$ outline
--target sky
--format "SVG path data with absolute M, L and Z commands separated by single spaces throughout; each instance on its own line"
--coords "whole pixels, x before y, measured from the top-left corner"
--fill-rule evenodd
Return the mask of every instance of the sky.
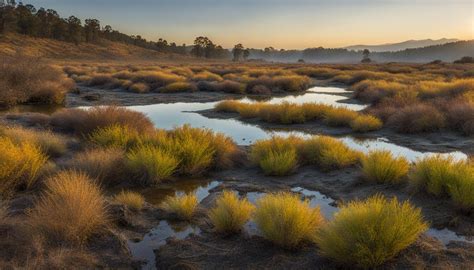
M 206 35 L 215 43 L 229 48 L 238 43 L 250 48 L 261 48 L 272 46 L 276 48 L 297 49 L 312 47 L 340 47 L 359 44 L 380 44 L 397 42 L 414 39 L 436 39 L 443 38 L 474 39 L 474 0 L 127 0 L 24 0 L 24 2 L 40 7 L 56 9 L 63 17 L 74 15 L 82 19 L 98 18 L 103 26 L 109 24 L 115 29 L 128 34 L 140 35 L 149 40 L 156 40 L 161 37 L 171 42 L 191 44 L 196 36 Z

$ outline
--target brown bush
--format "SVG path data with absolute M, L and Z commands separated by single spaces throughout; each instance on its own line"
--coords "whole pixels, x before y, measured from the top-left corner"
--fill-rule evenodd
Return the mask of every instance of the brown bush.
M 429 105 L 419 104 L 418 105 L 410 106 L 405 107 L 395 112 L 388 120 L 388 126 L 394 128 L 397 132 L 406 133 L 431 132 L 436 131 L 442 129 L 445 125 L 445 118 L 442 113 L 438 111 L 435 107 Z

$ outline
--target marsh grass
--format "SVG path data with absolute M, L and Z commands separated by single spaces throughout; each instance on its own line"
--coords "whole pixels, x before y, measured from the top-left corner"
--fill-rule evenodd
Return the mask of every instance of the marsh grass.
M 28 129 L 18 126 L 13 126 L 9 127 L 0 128 L 0 136 L 4 136 L 9 138 L 16 143 L 20 143 L 27 142 L 32 143 L 38 146 L 43 152 L 49 156 L 53 157 L 57 157 L 63 155 L 67 150 L 67 143 L 66 139 L 62 136 L 55 134 L 48 130 L 40 130 Z
M 137 211 L 142 209 L 144 205 L 145 202 L 145 198 L 139 193 L 131 191 L 124 191 L 122 190 L 121 192 L 117 194 L 113 197 L 114 201 L 118 202 L 118 203 L 126 206 L 130 209 Z
M 408 161 L 403 157 L 394 157 L 390 151 L 378 150 L 380 151 L 372 151 L 364 157 L 362 159 L 362 171 L 365 178 L 369 181 L 380 183 L 393 183 L 391 184 L 399 183 L 407 174 L 409 170 L 410 165 Z
M 266 195 L 257 201 L 257 207 L 255 213 L 254 219 L 260 231 L 265 238 L 286 249 L 294 249 L 304 242 L 313 242 L 317 232 L 325 221 L 319 208 L 311 208 L 308 200 L 301 201 L 299 195 L 290 193 L 276 193 Z
M 41 232 L 50 240 L 82 245 L 93 235 L 98 233 L 106 227 L 108 223 L 108 217 L 105 200 L 98 186 L 94 184 L 85 174 L 72 171 L 63 171 L 48 180 L 46 184 L 46 190 L 40 198 L 33 209 L 29 214 L 29 221 L 32 227 Z
M 130 151 L 126 156 L 127 159 L 126 163 L 128 168 L 132 173 L 140 178 L 142 182 L 156 184 L 171 177 L 175 172 L 180 162 L 174 155 L 154 146 L 146 145 L 142 145 Z
M 318 233 L 316 241 L 319 246 L 321 254 L 349 267 L 374 268 L 381 265 L 394 257 L 400 252 L 415 242 L 419 235 L 428 229 L 428 225 L 423 221 L 421 210 L 412 206 L 409 202 L 399 202 L 396 198 L 389 200 L 379 194 L 364 201 L 357 201 L 351 202 L 344 206 L 334 215 L 334 219 L 321 229 Z
M 28 142 L 14 143 L 11 139 L 4 137 L 0 137 L 0 164 L 0 194 L 7 197 L 20 188 L 30 189 L 35 184 L 39 177 L 43 167 L 47 162 L 48 158 L 41 150 L 39 147 L 32 143 Z
M 107 126 L 103 128 L 99 128 L 92 132 L 88 137 L 88 139 L 91 143 L 104 148 L 109 148 L 128 149 L 139 144 L 143 135 L 137 131 L 126 126 L 116 125 L 111 126 Z
M 360 115 L 355 118 L 355 119 L 351 121 L 350 125 L 353 131 L 358 132 L 366 132 L 375 131 L 381 129 L 383 125 L 382 121 L 376 117 L 371 115 Z
M 297 147 L 302 141 L 302 139 L 295 137 L 290 137 L 286 138 L 275 136 L 267 140 L 260 140 L 253 144 L 250 151 L 250 159 L 254 164 L 258 164 L 264 171 L 267 175 L 276 175 L 280 176 L 289 174 L 294 170 L 298 162 Z
M 217 198 L 216 203 L 214 208 L 209 211 L 209 218 L 214 226 L 215 230 L 220 233 L 230 234 L 239 232 L 243 227 L 250 219 L 253 212 L 256 208 L 245 198 L 240 200 L 237 195 L 233 192 L 229 191 L 224 191 L 222 195 Z
M 456 161 L 451 157 L 443 157 L 439 155 L 428 157 L 416 162 L 414 168 L 410 174 L 411 184 L 418 190 L 424 190 L 427 192 L 436 196 L 449 196 L 453 201 L 457 207 L 468 212 L 474 210 L 474 202 L 473 198 L 474 190 L 474 168 L 472 161 L 466 160 Z
M 186 220 L 191 220 L 196 210 L 199 203 L 196 194 L 187 194 L 183 195 L 170 197 L 167 197 L 160 207 L 164 208 L 167 211 L 171 213 L 176 214 L 179 219 Z

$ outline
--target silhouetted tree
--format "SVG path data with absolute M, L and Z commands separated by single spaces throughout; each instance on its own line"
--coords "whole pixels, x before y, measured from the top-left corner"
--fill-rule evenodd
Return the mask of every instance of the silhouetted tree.
M 68 41 L 73 42 L 77 45 L 82 41 L 83 36 L 83 32 L 82 28 L 81 21 L 80 19 L 74 16 L 70 16 L 67 21 L 68 33 Z
M 249 49 L 245 49 L 243 52 L 243 57 L 245 61 L 249 58 L 250 54 L 250 50 Z
M 235 45 L 232 51 L 233 57 L 233 61 L 240 61 L 243 57 L 244 48 L 242 44 L 240 43 L 236 45 Z
M 360 61 L 363 63 L 370 63 L 371 61 L 370 57 L 369 59 L 370 53 L 371 52 L 367 49 L 364 49 L 362 55 L 363 53 L 363 59 Z
M 94 42 L 98 40 L 99 39 L 100 27 L 100 21 L 96 19 L 86 19 L 85 21 L 84 30 L 87 43 L 88 42 Z

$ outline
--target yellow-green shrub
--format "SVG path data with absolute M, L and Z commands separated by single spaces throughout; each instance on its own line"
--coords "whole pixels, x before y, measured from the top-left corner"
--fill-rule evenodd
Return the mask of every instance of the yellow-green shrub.
M 113 199 L 117 202 L 124 205 L 133 210 L 140 210 L 143 208 L 145 201 L 144 197 L 140 194 L 136 192 L 130 191 L 121 191 L 120 193 L 115 195 Z
M 47 161 L 47 156 L 43 153 L 39 147 L 29 142 L 24 142 L 17 144 L 10 139 L 5 137 L 0 137 L 0 195 L 6 196 L 13 192 L 20 187 L 30 188 L 37 180 L 41 170 Z
M 220 102 L 215 105 L 215 110 L 219 112 L 237 112 L 239 111 L 239 107 L 241 104 L 241 102 L 236 100 L 225 100 Z
M 273 175 L 284 175 L 290 173 L 295 167 L 298 161 L 297 150 L 298 145 L 302 142 L 302 139 L 293 136 L 286 138 L 275 136 L 270 139 L 257 141 L 251 148 L 250 153 L 250 158 L 254 164 L 258 164 L 263 169 L 266 174 Z
M 37 130 L 23 128 L 18 126 L 10 127 L 0 128 L 0 135 L 6 136 L 16 143 L 28 142 L 36 145 L 41 148 L 42 151 L 50 156 L 56 157 L 61 155 L 65 153 L 67 149 L 67 144 L 65 139 L 61 136 L 55 134 L 48 130 L 41 131 Z
M 382 127 L 383 124 L 381 120 L 376 117 L 369 115 L 358 115 L 350 124 L 350 125 L 353 131 L 358 132 L 366 132 L 378 130 Z
M 144 182 L 153 183 L 158 183 L 172 176 L 179 164 L 179 160 L 173 155 L 160 148 L 148 145 L 142 145 L 131 150 L 127 155 L 127 166 L 132 173 L 140 177 Z
M 324 122 L 329 125 L 337 127 L 342 126 L 350 126 L 351 123 L 359 116 L 357 112 L 355 111 L 343 108 L 333 108 L 326 111 L 324 117 Z
M 211 209 L 209 213 L 209 217 L 217 232 L 224 233 L 235 233 L 240 231 L 244 225 L 250 218 L 255 208 L 246 198 L 240 200 L 237 195 L 233 192 L 229 191 L 224 191 L 222 195 L 217 198 L 215 207 Z
M 166 210 L 172 213 L 176 214 L 179 219 L 190 220 L 194 214 L 199 202 L 195 194 L 187 194 L 179 196 L 169 197 L 162 203 L 162 207 Z
M 362 160 L 362 170 L 364 175 L 367 180 L 379 183 L 396 183 L 400 182 L 400 179 L 405 176 L 408 172 L 409 168 L 409 163 L 405 158 L 401 157 L 394 157 L 390 151 L 378 150 L 380 151 L 372 151 L 366 156 Z
M 63 171 L 48 180 L 46 187 L 47 189 L 29 214 L 31 226 L 43 233 L 52 240 L 58 241 L 64 241 L 79 244 L 83 244 L 88 238 L 97 233 L 107 225 L 107 213 L 105 200 L 98 186 L 94 184 L 85 174 L 72 171 Z
M 360 153 L 349 148 L 343 142 L 328 136 L 314 136 L 303 143 L 300 148 L 302 159 L 307 163 L 316 165 L 325 170 L 335 169 L 347 167 L 356 164 L 359 160 L 361 155 Z
M 169 84 L 164 87 L 160 89 L 161 92 L 166 93 L 183 92 L 190 91 L 192 92 L 197 91 L 197 87 L 193 84 L 188 82 L 175 82 L 170 84 Z
M 381 196 L 375 196 L 363 201 L 351 202 L 344 206 L 334 215 L 334 219 L 319 231 L 316 241 L 320 248 L 321 254 L 333 259 L 342 264 L 352 267 L 357 266 L 363 268 L 373 268 L 380 265 L 394 257 L 402 250 L 406 248 L 414 242 L 420 234 L 427 230 L 428 226 L 423 220 L 420 209 L 415 208 L 408 202 L 399 203 L 397 199 L 388 200 Z
M 109 127 L 100 128 L 96 130 L 88 137 L 89 141 L 101 147 L 127 149 L 139 143 L 141 139 L 140 133 L 133 129 L 128 128 L 127 126 L 114 125 Z
M 308 200 L 301 201 L 299 195 L 290 193 L 277 193 L 266 195 L 257 201 L 257 206 L 254 219 L 259 229 L 264 237 L 280 246 L 290 249 L 295 248 L 304 241 L 313 241 L 318 230 L 324 222 L 324 220 L 319 208 L 311 208 Z

